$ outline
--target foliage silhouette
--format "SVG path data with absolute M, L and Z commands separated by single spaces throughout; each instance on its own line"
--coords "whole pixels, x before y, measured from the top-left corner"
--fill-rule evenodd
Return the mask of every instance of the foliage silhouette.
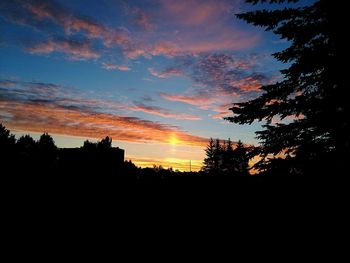
M 209 141 L 209 142 L 205 150 L 206 156 L 206 157 L 204 160 L 204 165 L 202 169 L 204 172 L 209 173 L 214 171 L 214 165 L 215 153 L 216 149 L 214 143 L 214 141 L 211 137 Z
M 343 85 L 338 63 L 340 56 L 339 38 L 337 34 L 338 26 L 334 14 L 334 3 L 324 0 L 320 0 L 309 6 L 299 7 L 284 5 L 286 1 L 267 1 L 249 0 L 253 4 L 263 2 L 284 4 L 283 8 L 271 10 L 259 10 L 236 15 L 237 17 L 257 26 L 262 26 L 266 31 L 270 31 L 291 42 L 289 47 L 272 55 L 278 60 L 289 65 L 287 69 L 280 70 L 284 78 L 274 84 L 261 87 L 262 94 L 258 97 L 249 101 L 235 104 L 231 109 L 234 115 L 225 119 L 240 124 L 250 124 L 255 121 L 265 121 L 264 130 L 257 132 L 257 137 L 260 141 L 260 145 L 253 151 L 262 158 L 254 167 L 263 174 L 310 175 L 314 173 L 330 173 L 336 169 L 339 174 L 345 170 L 346 157 L 349 150 L 349 104 L 347 100 L 345 85 Z
M 14 146 L 16 141 L 15 138 L 15 136 L 10 134 L 10 132 L 1 122 L 0 125 L 0 143 L 2 151 L 2 152 L 6 152 L 4 151 L 9 149 L 9 148 Z
M 248 150 L 240 140 L 234 150 L 232 143 L 230 139 L 221 143 L 219 139 L 213 140 L 211 137 L 205 150 L 206 156 L 202 170 L 203 172 L 209 175 L 236 176 L 249 175 L 249 158 Z
M 46 133 L 37 142 L 28 135 L 23 136 L 16 141 L 15 137 L 3 126 L 1 126 L 1 138 L 0 143 L 1 162 L 0 179 L 14 181 L 16 189 L 21 184 L 20 190 L 32 195 L 34 190 L 45 191 L 47 195 L 53 189 L 57 189 L 56 194 L 60 197 L 65 194 L 61 189 L 77 192 L 83 191 L 87 194 L 105 194 L 104 188 L 109 187 L 109 193 L 114 193 L 119 190 L 123 190 L 125 186 L 143 185 L 148 186 L 155 186 L 159 185 L 180 187 L 189 187 L 188 189 L 210 189 L 214 186 L 225 187 L 229 192 L 242 190 L 242 186 L 248 186 L 250 190 L 255 189 L 262 183 L 270 184 L 270 177 L 252 176 L 237 176 L 249 174 L 244 170 L 251 155 L 251 149 L 246 147 L 241 143 L 234 147 L 229 140 L 223 143 L 217 140 L 211 140 L 214 150 L 214 156 L 218 156 L 220 160 L 213 160 L 219 164 L 220 169 L 213 173 L 208 170 L 197 172 L 180 172 L 171 168 L 166 169 L 161 166 L 156 166 L 152 168 L 143 168 L 137 167 L 130 161 L 124 161 L 124 150 L 117 148 L 109 148 L 97 149 L 98 142 L 94 143 L 85 141 L 83 146 L 79 148 L 57 148 L 51 136 Z M 55 158 L 46 158 L 44 149 L 55 150 Z M 282 181 L 293 187 L 301 181 L 290 180 Z M 282 165 L 276 162 L 276 168 L 284 169 L 284 161 Z M 215 153 L 216 148 L 221 150 L 220 154 Z M 111 138 L 103 141 L 111 143 Z M 10 145 L 4 151 L 6 144 Z M 40 143 L 46 147 L 39 147 Z M 245 157 L 240 159 L 240 155 Z

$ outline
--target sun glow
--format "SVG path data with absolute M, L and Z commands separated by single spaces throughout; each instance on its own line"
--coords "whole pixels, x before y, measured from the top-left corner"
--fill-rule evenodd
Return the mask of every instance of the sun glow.
M 169 143 L 174 146 L 180 143 L 179 142 L 179 141 L 175 135 L 172 135 L 169 140 Z

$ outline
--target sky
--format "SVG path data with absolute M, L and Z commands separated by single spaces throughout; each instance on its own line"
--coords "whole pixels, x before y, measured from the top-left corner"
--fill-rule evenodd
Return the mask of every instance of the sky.
M 247 144 L 256 144 L 255 131 L 261 128 L 260 122 L 242 126 L 226 122 L 223 117 L 233 115 L 229 110 L 232 103 L 244 101 L 259 96 L 259 86 L 275 82 L 280 78 L 279 68 L 285 68 L 270 55 L 286 47 L 288 43 L 271 34 L 237 19 L 235 14 L 251 10 L 251 6 L 239 0 L 140 0 L 136 1 L 112 0 L 1 0 L 0 6 L 0 121 L 18 137 L 27 133 L 37 138 L 44 132 L 50 133 L 59 147 L 80 147 L 86 139 L 96 141 L 108 136 L 113 137 L 113 145 L 125 149 L 127 159 L 142 167 L 157 165 L 187 171 L 191 160 L 193 170 L 199 170 L 205 156 L 204 149 L 210 137 L 236 141 L 241 140 Z

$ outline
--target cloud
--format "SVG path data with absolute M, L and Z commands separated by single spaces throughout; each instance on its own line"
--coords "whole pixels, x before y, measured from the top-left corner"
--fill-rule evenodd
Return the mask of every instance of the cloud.
M 166 41 L 162 41 L 152 46 L 148 51 L 152 56 L 158 56 L 163 55 L 167 57 L 172 57 L 184 54 L 184 50 L 181 50 L 179 46 L 177 46 L 174 42 Z
M 186 1 L 164 0 L 157 1 L 146 7 L 131 6 L 124 1 L 118 1 L 126 11 L 126 25 L 121 26 L 114 24 L 106 25 L 90 17 L 81 15 L 75 11 L 69 9 L 55 1 L 35 0 L 37 1 L 14 0 L 2 2 L 3 7 L 0 13 L 7 20 L 22 25 L 30 26 L 43 33 L 48 37 L 71 39 L 76 39 L 82 35 L 94 44 L 101 42 L 110 52 L 115 52 L 117 47 L 127 59 L 135 59 L 142 56 L 148 58 L 155 56 L 164 56 L 169 58 L 186 55 L 197 55 L 203 52 L 213 52 L 221 50 L 238 50 L 245 49 L 254 45 L 259 41 L 259 34 L 240 29 L 233 21 L 233 14 L 239 1 L 215 0 L 192 0 Z M 48 51 L 53 48 L 52 45 L 46 47 Z M 135 30 L 135 25 L 142 30 Z
M 103 68 L 109 70 L 116 70 L 125 71 L 129 71 L 132 70 L 128 67 L 124 65 L 116 65 L 112 63 L 103 62 L 102 65 Z
M 256 96 L 261 86 L 272 82 L 277 78 L 273 75 L 259 72 L 259 58 L 254 54 L 244 56 L 230 53 L 206 53 L 196 56 L 186 56 L 178 59 L 176 63 L 171 68 L 172 70 L 182 72 L 182 74 L 190 78 L 194 83 L 193 87 L 184 94 L 178 94 L 160 93 L 161 97 L 167 100 L 181 102 L 196 106 L 201 109 L 213 111 L 217 113 L 212 118 L 219 118 L 230 113 L 228 105 L 238 101 Z M 155 72 L 151 72 L 160 75 L 161 73 Z
M 124 65 L 119 65 L 117 68 L 118 70 L 123 71 L 129 71 L 132 70 L 128 67 Z
M 68 94 L 70 98 L 67 98 L 67 91 L 59 85 L 31 82 L 12 81 L 14 85 L 9 87 L 8 85 L 0 86 L 0 116 L 7 116 L 6 121 L 6 125 L 13 129 L 40 132 L 46 131 L 51 133 L 96 138 L 100 138 L 107 135 L 111 136 L 116 140 L 132 142 L 140 142 L 147 143 L 151 142 L 168 143 L 171 136 L 176 136 L 180 144 L 186 145 L 203 147 L 207 142 L 207 138 L 196 136 L 182 130 L 177 126 L 165 124 L 128 116 L 99 111 L 99 105 L 104 101 L 93 100 L 78 98 L 74 98 L 72 94 Z M 0 83 L 7 83 L 11 81 L 3 81 Z
M 34 54 L 48 54 L 54 52 L 62 52 L 66 54 L 71 58 L 76 59 L 96 59 L 100 57 L 100 54 L 92 48 L 89 42 L 84 42 L 64 39 L 64 40 L 57 39 L 55 40 L 50 40 L 43 43 L 39 43 L 27 48 L 27 52 Z
M 183 73 L 180 69 L 174 68 L 167 68 L 164 70 L 160 72 L 158 72 L 152 68 L 148 68 L 149 73 L 153 76 L 159 78 L 168 78 L 172 76 L 182 76 L 183 74 Z
M 131 4 L 127 2 L 122 0 L 118 0 L 118 2 L 131 24 L 135 25 L 139 28 L 143 30 L 150 31 L 155 30 L 156 26 L 152 21 L 152 19 L 150 15 L 144 10 L 136 6 L 132 6 Z
M 150 114 L 160 116 L 166 118 L 170 118 L 180 120 L 188 120 L 195 121 L 200 120 L 202 119 L 198 116 L 188 114 L 180 113 L 171 113 L 164 109 L 164 108 L 146 105 L 140 102 L 134 102 L 134 106 L 129 107 L 128 109 L 134 111 L 139 111 Z
M 144 11 L 139 8 L 133 8 L 132 11 L 133 18 L 132 21 L 133 23 L 142 29 L 149 31 L 151 31 L 155 29 L 155 25 L 152 23 L 151 18 L 151 17 L 144 12 Z
M 217 0 L 219 1 L 197 0 L 187 0 L 186 2 L 175 0 L 161 0 L 162 5 L 166 11 L 174 17 L 181 23 L 187 26 L 196 26 L 209 23 L 215 20 L 222 19 L 222 14 L 228 14 L 231 10 L 231 6 L 225 1 Z
M 238 80 L 232 80 L 231 85 L 234 87 L 239 87 L 240 90 L 244 92 L 254 92 L 259 91 L 260 87 L 264 84 L 268 84 L 272 82 L 275 78 L 276 77 L 268 77 L 268 76 L 261 73 L 254 73 L 250 75 L 249 75 Z
M 70 10 L 64 7 L 55 1 L 48 1 L 40 0 L 38 1 L 32 1 L 28 2 L 25 6 L 34 16 L 38 20 L 49 20 L 56 24 L 61 26 L 65 31 L 68 35 L 71 34 L 82 31 L 86 33 L 89 38 L 101 38 L 107 43 L 115 42 L 117 43 L 121 43 L 127 39 L 120 30 L 112 30 L 100 23 L 87 16 L 80 16 L 74 13 Z
M 259 41 L 260 37 L 258 34 L 241 29 L 235 24 L 233 14 L 237 11 L 240 1 L 214 0 L 191 0 L 187 1 L 167 0 L 161 0 L 161 8 L 160 17 L 165 26 L 169 28 L 167 37 L 169 42 L 176 43 L 177 49 L 185 53 L 197 54 L 203 52 L 212 52 L 220 50 L 233 50 L 244 49 L 253 46 Z
M 215 98 L 211 97 L 209 93 L 201 92 L 203 93 L 198 92 L 198 93 L 192 95 L 172 94 L 164 93 L 160 93 L 160 96 L 165 99 L 171 101 L 186 103 L 192 105 L 194 105 L 202 109 L 208 109 L 209 105 L 213 104 L 216 100 Z
M 214 107 L 213 110 L 218 114 L 212 115 L 212 118 L 217 119 L 223 119 L 221 118 L 226 117 L 232 115 L 232 111 L 231 111 L 228 109 L 232 107 L 232 103 L 227 103 L 229 104 L 224 104 Z
M 125 31 L 117 27 L 110 28 L 100 23 L 89 17 L 79 15 L 61 5 L 55 1 L 49 1 L 39 0 L 33 1 L 15 0 L 13 1 L 6 1 L 3 3 L 3 7 L 0 13 L 7 20 L 22 25 L 28 25 L 46 34 L 49 33 L 51 36 L 54 31 L 56 39 L 59 34 L 61 39 L 63 37 L 59 30 L 58 30 L 52 26 L 55 25 L 62 29 L 66 40 L 66 42 L 72 42 L 77 33 L 82 34 L 87 38 L 91 40 L 96 39 L 101 39 L 104 45 L 107 47 L 114 45 L 127 46 L 132 41 Z M 54 49 L 56 45 L 49 41 L 46 46 L 46 50 L 43 45 L 40 50 L 48 52 Z M 88 54 L 86 57 L 91 58 Z
M 155 99 L 148 95 L 145 95 L 140 98 L 145 102 L 154 102 L 155 100 Z

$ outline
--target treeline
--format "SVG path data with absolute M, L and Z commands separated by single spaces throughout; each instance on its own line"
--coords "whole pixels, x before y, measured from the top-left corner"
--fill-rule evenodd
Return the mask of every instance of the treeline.
M 124 150 L 112 147 L 112 139 L 108 136 L 97 142 L 93 142 L 86 140 L 80 148 L 58 148 L 53 139 L 48 133 L 43 133 L 38 140 L 34 140 L 30 135 L 24 135 L 17 139 L 7 128 L 0 123 L 0 156 L 1 164 L 5 175 L 9 175 L 13 174 L 33 176 L 41 175 L 78 176 L 115 176 L 129 180 L 148 181 L 146 182 L 172 180 L 172 178 L 201 177 L 211 177 L 215 175 L 223 175 L 232 176 L 249 174 L 248 165 L 249 159 L 247 155 L 248 149 L 239 141 L 235 146 L 230 140 L 224 141 L 210 139 L 208 146 L 205 151 L 207 156 L 204 161 L 204 165 L 201 171 L 197 172 L 181 172 L 170 168 L 166 169 L 161 166 L 155 166 L 152 168 L 140 168 L 130 161 L 124 161 Z
M 0 124 L 0 155 L 1 165 L 6 174 L 17 174 L 21 175 L 28 174 L 34 175 L 65 174 L 73 174 L 78 175 L 82 174 L 103 173 L 108 174 L 121 173 L 126 166 L 131 167 L 131 164 L 124 165 L 124 151 L 120 149 L 116 149 L 112 147 L 112 138 L 107 137 L 95 143 L 86 140 L 81 148 L 74 148 L 62 149 L 57 147 L 52 137 L 47 133 L 43 133 L 38 140 L 34 140 L 30 135 L 24 135 L 17 139 L 4 125 Z
M 238 176 L 242 176 L 249 175 L 249 159 L 248 152 L 249 148 L 244 146 L 244 144 L 240 141 L 238 141 L 235 147 L 230 139 L 226 141 L 221 141 L 218 139 L 214 140 L 211 138 L 205 150 L 206 154 L 206 158 L 204 160 L 204 165 L 202 169 L 203 172 L 210 175 L 217 175 Z
M 5 126 L 0 123 L 0 162 L 2 170 L 1 175 L 7 177 L 15 175 L 24 176 L 30 178 L 34 178 L 40 176 L 47 178 L 51 176 L 68 177 L 72 180 L 75 178 L 114 178 L 121 181 L 134 182 L 134 181 L 151 183 L 167 180 L 171 181 L 174 178 L 193 177 L 201 175 L 195 172 L 181 172 L 168 167 L 168 169 L 156 165 L 152 168 L 140 168 L 130 161 L 124 161 L 124 150 L 112 147 L 112 138 L 108 136 L 97 142 L 93 142 L 86 140 L 80 148 L 61 148 L 57 147 L 52 137 L 47 133 L 43 133 L 38 140 L 34 140 L 30 135 L 24 135 L 17 139 Z

